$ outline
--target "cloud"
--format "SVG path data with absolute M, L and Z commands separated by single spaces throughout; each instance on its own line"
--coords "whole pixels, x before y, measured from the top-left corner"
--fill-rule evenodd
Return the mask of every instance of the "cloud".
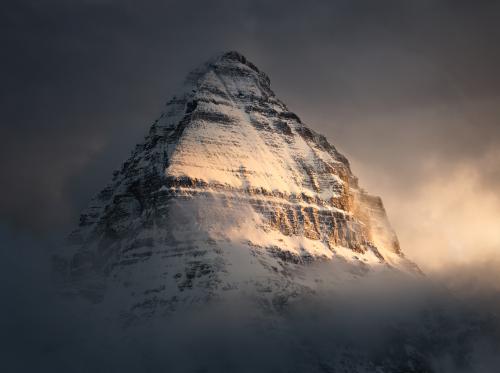
M 392 222 L 396 229 L 406 253 L 420 265 L 427 272 L 437 271 L 448 266 L 472 264 L 491 260 L 496 264 L 500 254 L 500 237 L 497 224 L 500 218 L 500 201 L 494 187 L 496 183 L 495 177 L 488 177 L 486 172 L 492 159 L 497 157 L 498 152 L 492 151 L 477 162 L 460 161 L 451 167 L 439 158 L 429 160 L 422 169 L 416 171 L 421 180 L 402 192 L 387 192 L 385 200 Z M 393 187 L 389 184 L 378 188 L 383 189 Z
M 6 301 L 0 312 L 1 327 L 3 331 L 0 346 L 4 354 L 2 366 L 5 371 L 28 372 L 35 369 L 70 372 L 123 372 L 167 370 L 171 372 L 217 372 L 226 370 L 242 372 L 266 371 L 281 372 L 297 371 L 320 372 L 330 369 L 381 369 L 389 372 L 412 368 L 432 372 L 477 372 L 492 371 L 498 362 L 500 328 L 497 318 L 490 317 L 491 306 L 483 301 L 492 297 L 490 292 L 475 297 L 475 304 L 457 299 L 453 294 L 426 280 L 403 278 L 391 271 L 372 273 L 339 282 L 339 272 L 348 270 L 343 263 L 324 263 L 310 269 L 316 278 L 321 277 L 316 293 L 298 296 L 277 314 L 265 311 L 254 298 L 242 295 L 227 302 L 214 303 L 155 319 L 143 320 L 134 326 L 123 329 L 117 314 L 109 315 L 107 310 L 74 299 L 70 301 L 57 297 L 48 268 L 46 250 L 35 240 L 14 236 L 2 231 L 2 239 L 12 251 L 2 251 L 1 258 L 5 266 L 1 280 L 2 285 L 16 283 L 1 290 Z

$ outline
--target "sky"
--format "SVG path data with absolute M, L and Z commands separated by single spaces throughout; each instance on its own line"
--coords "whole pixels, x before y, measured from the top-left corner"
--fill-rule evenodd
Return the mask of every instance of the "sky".
M 0 129 L 0 228 L 10 236 L 29 236 L 46 242 L 65 236 L 78 222 L 79 213 L 104 185 L 144 134 L 190 70 L 220 51 L 238 50 L 270 76 L 273 90 L 307 125 L 323 134 L 348 158 L 363 187 L 382 198 L 406 254 L 428 273 L 453 273 L 480 272 L 495 285 L 500 261 L 500 79 L 499 22 L 500 3 L 492 1 L 433 0 L 397 1 L 393 0 L 271 1 L 191 1 L 63 0 L 32 1 L 22 0 L 5 3 L 0 16 L 2 55 L 0 106 L 3 117 Z

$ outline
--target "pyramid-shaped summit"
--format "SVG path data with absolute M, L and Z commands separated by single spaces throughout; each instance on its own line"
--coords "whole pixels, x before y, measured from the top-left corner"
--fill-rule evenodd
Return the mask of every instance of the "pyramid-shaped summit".
M 180 305 L 207 301 L 244 288 L 254 290 L 273 305 L 277 296 L 281 299 L 310 287 L 296 273 L 320 260 L 343 261 L 365 270 L 386 267 L 404 269 L 413 266 L 402 255 L 395 235 L 389 224 L 380 198 L 368 195 L 359 187 L 346 159 L 324 137 L 311 130 L 274 95 L 267 76 L 238 52 L 228 52 L 209 61 L 188 75 L 183 90 L 167 103 L 159 119 L 154 122 L 143 144 L 137 145 L 131 156 L 113 176 L 112 182 L 96 196 L 81 217 L 79 227 L 70 235 L 71 247 L 56 261 L 68 289 L 98 302 L 118 294 L 126 301 L 126 311 L 136 315 L 148 315 L 174 309 Z

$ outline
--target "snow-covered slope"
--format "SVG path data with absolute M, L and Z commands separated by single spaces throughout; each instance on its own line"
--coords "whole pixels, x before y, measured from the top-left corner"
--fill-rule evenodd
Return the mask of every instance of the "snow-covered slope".
M 132 317 L 170 312 L 182 305 L 199 304 L 244 290 L 258 295 L 263 304 L 275 309 L 297 293 L 313 291 L 314 283 L 303 274 L 312 263 L 325 260 L 348 262 L 358 273 L 387 267 L 409 272 L 419 271 L 402 254 L 395 234 L 389 224 L 380 198 L 369 195 L 360 188 L 347 160 L 324 137 L 311 130 L 274 95 L 268 77 L 238 52 L 229 52 L 212 59 L 188 75 L 184 89 L 170 101 L 142 144 L 138 145 L 120 170 L 114 173 L 112 182 L 96 196 L 81 217 L 80 226 L 70 235 L 71 246 L 63 255 L 56 258 L 56 264 L 69 291 L 83 295 L 97 302 L 121 299 L 128 315 Z

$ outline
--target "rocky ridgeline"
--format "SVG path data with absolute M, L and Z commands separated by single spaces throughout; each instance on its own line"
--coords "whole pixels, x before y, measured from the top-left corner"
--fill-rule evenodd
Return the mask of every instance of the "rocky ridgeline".
M 312 285 L 295 274 L 318 260 L 345 261 L 365 270 L 387 267 L 412 271 L 417 269 L 402 254 L 396 237 L 388 221 L 380 198 L 371 196 L 360 189 L 347 160 L 324 137 L 311 130 L 274 95 L 268 77 L 238 52 L 229 52 L 215 58 L 189 74 L 182 92 L 169 101 L 159 119 L 155 121 L 143 143 L 137 146 L 120 170 L 114 172 L 112 182 L 96 196 L 81 217 L 79 226 L 70 236 L 70 247 L 54 260 L 69 293 L 84 295 L 97 303 L 118 297 L 125 302 L 126 315 L 131 318 L 173 311 L 182 304 L 197 304 L 243 289 L 257 292 L 272 309 L 299 292 L 311 290 Z

